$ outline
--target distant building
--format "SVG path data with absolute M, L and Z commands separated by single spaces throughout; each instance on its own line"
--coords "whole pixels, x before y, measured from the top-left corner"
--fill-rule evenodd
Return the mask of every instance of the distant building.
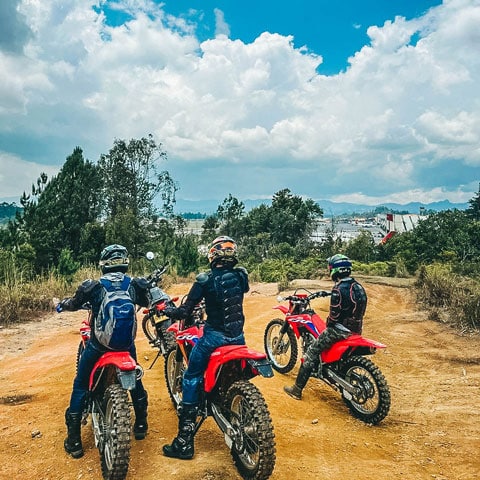
M 398 214 L 389 213 L 385 214 L 378 214 L 376 218 L 377 222 L 381 229 L 386 235 L 382 241 L 383 244 L 395 233 L 402 233 L 413 230 L 421 220 L 425 220 L 428 215 L 410 214 Z

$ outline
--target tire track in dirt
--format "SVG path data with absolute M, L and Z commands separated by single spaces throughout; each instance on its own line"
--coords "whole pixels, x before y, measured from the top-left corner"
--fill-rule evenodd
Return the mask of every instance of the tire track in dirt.
M 392 408 L 386 419 L 378 426 L 365 425 L 351 416 L 337 393 L 315 380 L 308 382 L 302 402 L 297 402 L 283 393 L 283 386 L 294 380 L 297 369 L 286 375 L 275 374 L 273 379 L 253 379 L 264 395 L 274 423 L 277 446 L 277 463 L 271 480 L 308 480 L 315 478 L 370 480 L 377 477 L 410 480 L 480 480 L 480 395 L 480 338 L 459 336 L 446 326 L 428 320 L 415 304 L 409 290 L 363 279 L 369 297 L 364 334 L 387 344 L 387 350 L 371 357 L 387 378 L 392 394 Z M 84 428 L 82 434 L 86 455 L 78 461 L 67 457 L 62 449 L 65 430 L 63 414 L 69 398 L 74 371 L 79 328 L 84 312 L 66 312 L 13 328 L 0 328 L 0 475 L 0 479 L 83 480 L 101 479 L 100 463 L 90 429 Z M 139 358 L 145 369 L 145 384 L 150 393 L 149 434 L 144 441 L 132 441 L 131 460 L 128 479 L 157 480 L 161 478 L 216 480 L 231 480 L 239 478 L 221 434 L 211 418 L 206 421 L 196 437 L 196 454 L 193 461 L 184 462 L 163 457 L 160 447 L 176 435 L 177 421 L 165 387 L 162 359 L 149 371 L 155 353 L 140 332 L 137 342 Z M 277 289 L 275 284 L 254 284 L 245 302 L 247 343 L 253 348 L 263 351 L 263 331 L 268 322 L 279 314 L 271 308 L 276 304 Z M 319 314 L 325 317 L 329 300 L 319 299 L 312 304 Z M 168 289 L 172 295 L 185 294 L 190 285 L 175 285 Z M 330 288 L 329 282 L 319 282 L 309 287 Z

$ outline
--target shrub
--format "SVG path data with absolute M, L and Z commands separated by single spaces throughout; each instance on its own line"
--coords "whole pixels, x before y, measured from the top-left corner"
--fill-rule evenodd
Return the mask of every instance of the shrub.
M 460 276 L 454 272 L 451 265 L 435 263 L 431 265 L 420 267 L 416 283 L 417 300 L 430 312 L 430 318 L 444 321 L 462 331 L 480 330 L 480 282 L 476 279 Z

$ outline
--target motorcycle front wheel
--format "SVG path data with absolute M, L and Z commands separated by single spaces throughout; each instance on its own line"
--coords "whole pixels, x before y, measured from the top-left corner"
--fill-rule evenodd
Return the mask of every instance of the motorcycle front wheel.
M 166 330 L 171 323 L 168 319 L 158 324 L 158 328 L 162 330 L 159 334 L 156 323 L 156 316 L 150 312 L 144 316 L 142 323 L 142 329 L 150 344 L 157 348 L 161 348 L 162 344 L 163 344 L 165 354 L 171 348 L 175 348 L 175 337 L 173 332 L 167 332 Z
M 234 431 L 231 452 L 235 465 L 244 480 L 264 480 L 270 477 L 274 469 L 276 457 L 275 452 L 275 437 L 271 418 L 265 401 L 259 389 L 248 381 L 242 380 L 232 384 L 226 393 L 225 411 Z
M 169 349 L 165 356 L 164 369 L 165 378 L 168 392 L 174 406 L 176 410 L 181 402 L 183 397 L 182 390 L 182 385 L 183 375 L 187 367 L 183 358 L 178 350 L 176 346 Z
M 295 334 L 290 326 L 282 336 L 281 331 L 285 324 L 285 321 L 280 319 L 273 319 L 268 324 L 264 333 L 264 348 L 268 358 L 272 363 L 272 367 L 277 371 L 281 373 L 286 373 L 292 370 L 297 362 L 298 354 L 298 347 Z
M 145 335 L 149 341 L 150 343 L 154 343 L 157 338 L 157 334 L 155 326 L 155 315 L 150 313 L 148 313 L 143 317 L 142 324 L 142 329 Z
M 368 424 L 376 425 L 387 416 L 390 408 L 391 398 L 388 385 L 383 375 L 380 370 L 370 359 L 359 356 L 354 356 L 346 360 L 342 368 L 344 379 L 356 388 L 356 392 L 348 399 L 344 392 L 342 396 L 345 403 L 351 412 L 355 417 Z
M 83 341 L 81 341 L 77 349 L 76 364 L 76 371 L 78 374 L 78 368 L 80 360 L 81 357 L 85 349 L 85 346 Z
M 112 384 L 106 390 L 103 397 L 102 407 L 103 415 L 103 437 L 100 446 L 100 452 L 102 473 L 104 480 L 124 480 L 127 475 L 129 465 L 130 455 L 131 423 L 129 401 L 128 393 L 119 384 Z

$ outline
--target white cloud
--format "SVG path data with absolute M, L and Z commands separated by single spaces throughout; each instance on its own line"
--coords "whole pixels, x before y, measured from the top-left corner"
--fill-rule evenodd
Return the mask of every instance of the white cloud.
M 113 2 L 110 6 L 126 10 L 133 18 L 120 27 L 107 26 L 88 0 L 23 1 L 19 9 L 32 33 L 22 55 L 0 52 L 0 138 L 4 151 L 0 188 L 1 194 L 14 183 L 16 162 L 36 162 L 39 168 L 57 169 L 78 144 L 93 161 L 112 146 L 114 138 L 137 138 L 152 132 L 166 147 L 173 173 L 197 173 L 176 178 L 182 189 L 226 197 L 222 182 L 212 183 L 208 171 L 212 159 L 219 159 L 237 181 L 231 193 L 241 198 L 245 195 L 268 196 L 286 186 L 296 193 L 317 198 L 348 197 L 358 195 L 367 198 L 429 198 L 447 194 L 451 200 L 462 196 L 457 184 L 467 185 L 473 176 L 480 177 L 480 98 L 477 91 L 480 83 L 480 63 L 476 47 L 480 42 L 480 3 L 476 0 L 449 0 L 413 21 L 399 17 L 367 30 L 371 42 L 354 55 L 346 72 L 328 77 L 316 73 L 323 57 L 293 47 L 293 37 L 264 33 L 249 44 L 229 38 L 230 28 L 221 10 L 216 9 L 216 37 L 202 43 L 195 37 L 192 19 L 166 16 L 161 7 L 147 0 Z M 22 154 L 12 133 L 36 144 L 33 154 Z M 262 182 L 251 182 L 246 168 L 261 170 Z M 455 175 L 445 175 L 445 169 L 455 167 Z M 243 174 L 249 186 L 242 185 Z
M 226 23 L 223 11 L 217 8 L 214 9 L 215 19 L 215 32 L 216 36 L 223 35 L 224 35 L 229 38 L 230 34 L 230 28 L 228 24 Z
M 17 205 L 20 197 L 24 191 L 27 195 L 31 193 L 31 187 L 37 180 L 43 172 L 50 178 L 58 173 L 60 167 L 40 166 L 33 162 L 29 162 L 15 156 L 0 151 L 0 175 L 1 197 L 15 198 Z

